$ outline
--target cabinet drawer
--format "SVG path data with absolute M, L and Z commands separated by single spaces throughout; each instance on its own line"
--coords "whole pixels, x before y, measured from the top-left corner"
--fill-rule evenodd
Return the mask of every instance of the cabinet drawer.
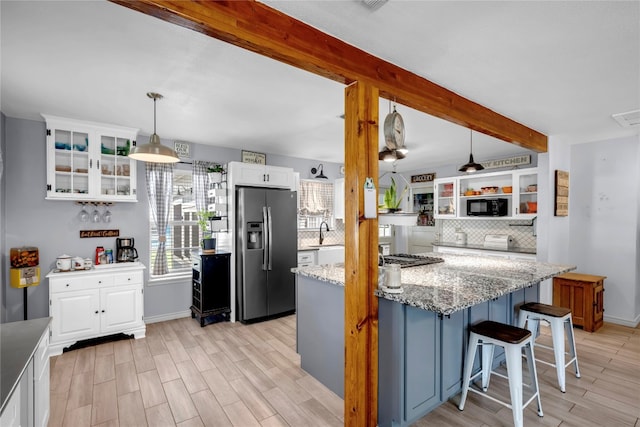
M 139 284 L 143 282 L 143 272 L 128 272 L 126 273 L 113 274 L 113 284 L 118 285 Z
M 113 276 L 102 275 L 97 277 L 91 276 L 87 276 L 63 278 L 58 278 L 50 281 L 50 292 L 54 293 L 59 292 L 77 291 L 97 288 L 103 286 L 108 286 L 113 285 Z
M 313 265 L 315 264 L 315 253 L 311 251 L 306 251 L 304 252 L 298 252 L 298 265 L 302 267 L 302 264 Z

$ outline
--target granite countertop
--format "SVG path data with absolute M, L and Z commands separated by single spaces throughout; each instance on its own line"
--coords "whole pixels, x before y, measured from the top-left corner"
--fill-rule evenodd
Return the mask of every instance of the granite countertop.
M 450 247 L 454 248 L 469 249 L 504 252 L 519 253 L 527 254 L 531 254 L 535 255 L 537 252 L 536 248 L 511 247 L 507 249 L 494 248 L 486 247 L 482 245 L 474 244 L 457 244 L 453 242 L 433 242 L 432 245 L 435 246 Z
M 50 317 L 36 319 L 0 324 L 0 414 L 3 410 L 8 400 L 19 381 L 35 351 L 40 339 L 51 321 Z
M 535 284 L 559 274 L 574 270 L 576 266 L 545 263 L 522 260 L 514 260 L 490 257 L 436 253 L 427 253 L 423 255 L 445 259 L 443 263 L 401 269 L 401 280 L 403 292 L 398 294 L 387 293 L 379 289 L 375 290 L 375 296 L 446 315 Z M 334 264 L 291 269 L 295 273 L 344 287 L 345 276 L 344 264 Z

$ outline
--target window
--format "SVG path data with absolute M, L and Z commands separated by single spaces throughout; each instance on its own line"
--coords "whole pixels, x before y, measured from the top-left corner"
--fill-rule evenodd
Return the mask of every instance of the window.
M 191 255 L 199 250 L 200 232 L 198 224 L 194 198 L 193 199 L 192 171 L 186 170 L 174 169 L 172 204 L 170 210 L 167 234 L 166 249 L 169 274 L 158 276 L 150 275 L 150 280 L 183 277 L 191 274 Z M 150 244 L 151 263 L 155 258 L 159 242 L 158 233 L 151 212 L 149 212 L 150 236 Z

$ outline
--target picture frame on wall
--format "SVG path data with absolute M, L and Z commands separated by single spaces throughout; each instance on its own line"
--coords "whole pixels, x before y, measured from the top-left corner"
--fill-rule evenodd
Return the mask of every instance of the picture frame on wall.
M 254 152 L 250 151 L 242 150 L 242 162 L 245 163 L 258 164 L 262 165 L 266 165 L 266 155 L 263 153 Z
M 554 216 L 568 216 L 569 187 L 569 172 L 559 170 L 555 170 L 555 187 L 554 210 Z

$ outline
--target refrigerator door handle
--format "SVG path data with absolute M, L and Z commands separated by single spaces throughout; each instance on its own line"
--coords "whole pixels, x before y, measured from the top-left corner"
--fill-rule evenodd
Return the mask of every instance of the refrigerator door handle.
M 269 222 L 269 218 L 267 214 L 267 209 L 264 205 L 262 209 L 263 211 L 263 240 L 262 244 L 263 250 L 263 255 L 262 270 L 268 270 L 268 265 L 269 249 L 268 244 L 269 240 L 269 234 L 270 230 L 267 226 Z
M 272 226 L 271 207 L 267 207 L 268 229 L 267 240 L 268 238 L 268 270 L 272 270 L 272 248 L 273 250 L 272 243 Z

